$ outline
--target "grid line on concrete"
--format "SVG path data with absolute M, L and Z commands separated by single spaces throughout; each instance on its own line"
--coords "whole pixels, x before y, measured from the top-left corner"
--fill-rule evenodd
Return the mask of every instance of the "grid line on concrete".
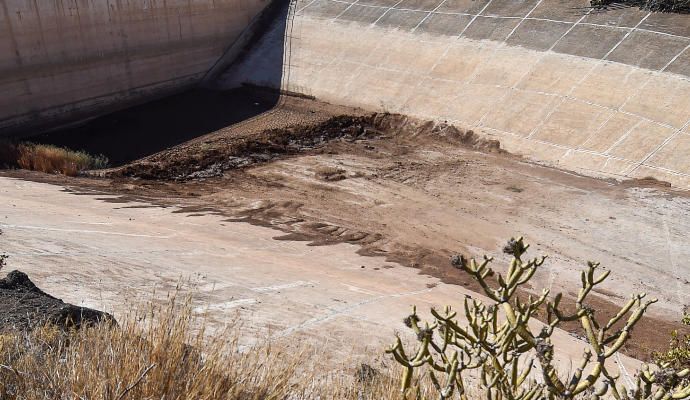
M 616 160 L 636 166 L 618 175 L 623 176 L 629 175 L 642 165 L 663 172 L 683 177 L 690 176 L 690 174 L 657 166 L 645 165 L 645 162 L 667 143 L 679 134 L 683 128 L 676 131 L 677 128 L 666 123 L 651 119 L 633 112 L 625 111 L 621 109 L 644 88 L 648 81 L 628 96 L 620 107 L 610 107 L 571 96 L 575 89 L 585 81 L 596 69 L 600 65 L 607 62 L 612 62 L 605 59 L 617 48 L 635 31 L 647 31 L 662 34 L 663 33 L 640 28 L 641 24 L 652 14 L 646 14 L 634 28 L 622 27 L 614 27 L 583 22 L 586 15 L 582 16 L 577 22 L 571 22 L 529 17 L 531 13 L 539 4 L 523 17 L 511 17 L 489 16 L 482 15 L 491 1 L 477 14 L 438 12 L 439 8 L 444 4 L 445 0 L 428 12 L 424 19 L 411 31 L 417 30 L 423 22 L 435 14 L 454 14 L 472 16 L 471 20 L 457 37 L 458 39 L 478 17 L 520 19 L 520 23 L 512 30 L 505 40 L 511 37 L 525 20 L 545 20 L 570 24 L 572 26 L 556 41 L 546 53 L 551 53 L 558 43 L 572 31 L 577 25 L 598 26 L 623 30 L 627 33 L 600 59 L 593 59 L 598 61 L 587 73 L 584 77 L 575 84 L 568 93 L 564 95 L 506 86 L 495 85 L 517 91 L 540 93 L 561 98 L 560 103 L 553 108 L 541 123 L 542 125 L 565 100 L 569 99 L 605 109 L 612 112 L 605 121 L 598 126 L 597 133 L 601 130 L 616 113 L 635 117 L 638 121 L 608 149 L 604 153 L 582 148 L 582 144 L 574 147 L 555 143 L 531 137 L 540 127 L 535 128 L 527 138 L 521 135 L 486 126 L 485 129 L 503 133 L 562 149 L 572 152 L 590 154 L 605 158 L 607 163 L 611 160 Z M 636 128 L 643 122 L 647 122 L 675 130 L 674 134 L 670 136 L 650 154 L 642 160 L 632 160 L 607 154 Z M 469 84 L 472 79 L 460 81 L 452 79 L 435 78 L 420 72 L 403 70 L 381 66 L 355 62 L 353 63 L 382 70 L 410 75 L 434 81 L 450 82 L 461 85 Z M 453 46 L 451 42 L 438 58 L 429 72 L 433 71 L 444 58 Z M 689 44 L 663 67 L 662 71 L 666 69 L 686 51 L 690 46 Z M 390 7 L 386 8 L 386 12 L 379 19 L 392 10 L 404 11 L 408 9 L 396 8 L 403 0 Z M 633 65 L 628 65 L 632 68 L 631 73 L 635 70 L 650 71 Z M 670 34 L 665 35 L 687 39 L 687 37 Z M 504 47 L 506 43 L 502 43 L 493 50 Z M 593 135 L 590 135 L 583 143 L 587 143 Z M 329 0 L 344 3 L 350 3 L 340 0 Z M 405 101 L 401 104 L 402 108 L 409 101 Z M 598 171 L 602 173 L 613 175 L 609 172 Z M 649 76 L 657 75 L 659 70 Z M 425 41 L 419 38 L 420 43 Z M 529 73 L 529 70 L 521 79 Z M 685 81 L 688 78 L 682 77 Z M 386 7 L 372 6 L 380 8 Z
M 463 29 L 458 35 L 458 38 L 462 36 L 466 31 L 475 21 L 478 17 L 480 15 L 490 6 L 493 0 L 489 0 L 479 12 L 478 14 L 474 15 L 472 15 L 472 17 L 470 21 Z M 466 14 L 469 15 L 471 14 Z
M 355 0 L 355 1 L 351 3 L 341 12 L 333 19 L 336 20 L 337 20 L 344 14 L 348 11 L 359 2 L 359 0 Z
M 660 72 L 665 72 L 667 68 L 671 65 L 684 53 L 690 49 L 690 43 L 683 49 L 674 57 L 662 68 L 661 67 Z
M 618 108 L 600 104 L 575 97 L 570 94 L 561 94 L 522 88 L 499 85 L 485 85 L 505 89 L 514 89 L 515 91 L 543 95 L 576 101 L 585 104 L 631 116 L 656 125 L 676 131 L 677 127 L 671 125 L 663 122 L 654 120 L 639 114 Z M 452 79 L 431 77 L 422 74 L 394 68 L 381 66 L 351 60 L 347 62 L 354 64 L 389 72 L 410 74 L 420 78 L 457 85 L 473 84 L 469 81 L 460 81 Z M 480 84 L 474 83 L 474 85 L 484 85 Z M 634 96 L 634 92 L 630 97 Z M 634 68 L 641 69 L 636 67 Z
M 603 157 L 607 159 L 615 160 L 635 164 L 635 161 L 612 155 L 608 155 L 593 151 L 584 149 L 578 149 L 574 150 L 567 146 L 539 139 L 528 139 L 513 132 L 502 130 L 497 128 L 485 127 L 484 129 L 506 135 L 512 136 L 517 138 L 531 141 L 563 150 L 572 150 L 578 153 L 584 153 Z M 686 173 L 662 167 L 650 165 L 645 165 L 646 167 L 682 177 L 690 177 L 690 173 Z M 630 172 L 622 173 L 615 173 L 596 170 L 591 170 L 602 174 L 618 176 L 622 178 L 629 177 Z M 586 168 L 580 167 L 578 167 L 584 169 Z
M 520 21 L 514 30 L 518 28 L 525 21 L 541 21 L 571 25 L 579 25 L 597 27 L 610 30 L 621 30 L 626 32 L 622 39 L 607 52 L 603 58 L 605 59 L 612 54 L 633 31 L 645 32 L 683 40 L 690 40 L 690 37 L 664 32 L 642 28 L 641 24 L 649 17 L 650 13 L 644 16 L 640 22 L 634 27 L 615 26 L 586 22 L 582 21 L 583 18 L 576 22 L 558 20 L 549 18 L 530 17 L 532 10 L 522 17 L 516 16 L 504 16 L 488 14 L 484 16 L 484 13 L 491 2 L 489 2 L 476 14 L 460 12 L 437 11 L 447 1 L 444 0 L 424 17 L 412 30 L 414 33 L 427 19 L 436 14 L 466 16 L 471 17 L 471 21 L 466 25 L 458 36 L 462 36 L 478 17 L 500 19 L 519 19 Z M 358 4 L 359 0 L 352 1 L 340 0 L 321 0 L 349 5 L 346 9 L 333 19 L 338 20 L 353 5 L 387 10 L 372 24 L 377 24 L 381 19 L 391 11 L 416 12 L 420 10 L 405 8 L 398 8 L 402 0 L 389 7 L 385 6 L 366 4 Z M 663 67 L 659 70 L 664 71 L 679 57 L 690 47 L 690 43 L 686 47 L 677 54 Z M 297 12 L 300 12 L 314 3 L 319 0 L 314 0 Z M 507 41 L 515 32 L 511 32 L 503 41 Z M 572 31 L 574 26 L 571 26 L 566 34 Z M 555 45 L 548 50 L 549 51 L 554 51 Z M 591 14 L 591 9 L 590 9 L 585 15 Z
M 683 126 L 667 138 L 659 145 L 645 157 L 629 172 L 629 175 L 633 173 L 642 166 L 650 167 L 651 166 L 645 163 L 650 159 L 659 151 L 665 146 L 672 140 L 681 134 L 690 124 L 690 120 L 688 120 Z
M 415 32 L 420 26 L 444 4 L 445 4 L 447 0 L 442 0 L 433 10 L 429 11 L 427 15 L 412 29 L 412 32 Z
M 638 24 L 625 34 L 618 43 L 611 48 L 611 49 L 600 59 L 605 60 L 631 35 L 634 31 L 638 29 L 641 24 L 650 16 L 651 16 L 651 13 L 649 13 L 643 17 L 638 23 Z
M 543 1 L 544 0 L 539 0 L 535 5 L 534 7 L 530 9 L 528 13 L 523 17 L 522 17 L 520 21 L 511 31 L 504 40 L 504 42 L 507 42 L 519 28 L 532 13 L 533 12 L 540 6 Z
M 607 155 L 621 143 L 636 129 L 642 124 L 643 120 L 639 120 L 634 124 L 622 135 L 612 144 L 603 152 L 603 154 Z
M 382 15 L 381 15 L 372 23 L 371 24 L 372 26 L 377 24 L 383 17 L 387 15 L 390 11 L 394 10 L 398 10 L 400 9 L 395 8 L 405 0 L 399 0 L 397 3 L 392 6 L 387 8 Z M 383 7 L 381 8 L 385 8 L 387 7 Z
M 460 12 L 442 11 L 434 10 L 429 12 L 435 14 L 452 15 L 500 19 L 518 19 L 522 20 L 550 22 L 564 24 L 572 24 L 575 22 L 548 18 L 538 17 L 533 17 L 505 16 L 490 14 L 482 14 L 486 7 L 483 10 L 476 14 Z M 634 30 L 642 32 L 646 32 L 682 39 L 690 39 L 690 37 L 676 34 L 638 27 L 631 27 L 611 25 L 601 24 L 589 22 L 580 22 L 581 25 L 591 26 L 612 29 L 630 31 Z M 386 6 L 367 4 L 357 4 L 357 6 L 402 11 L 418 12 L 421 10 L 405 8 L 398 8 L 399 3 L 390 7 Z M 360 0 L 353 2 L 342 0 L 323 0 L 338 3 L 347 4 L 351 5 Z M 311 4 L 319 0 L 313 0 Z M 307 7 L 305 5 L 300 11 Z
M 549 54 L 548 51 L 552 51 L 553 48 L 570 32 L 574 29 L 574 27 L 588 15 L 589 15 L 590 11 L 589 11 L 584 15 L 575 23 L 557 40 L 554 43 L 551 47 L 547 52 L 542 52 L 532 68 L 528 69 L 506 93 L 497 100 L 494 104 L 501 104 L 509 95 L 518 90 L 518 87 L 522 84 L 526 77 L 530 75 L 535 67 Z M 491 113 L 491 109 L 482 115 L 475 126 L 481 127 L 486 119 Z M 529 14 L 524 17 L 527 18 Z
M 302 9 L 297 10 L 297 14 L 300 14 L 306 9 L 317 1 L 319 0 L 311 0 L 308 4 L 301 8 Z
M 647 12 L 647 15 L 629 32 L 624 35 L 613 48 L 596 63 L 592 67 L 578 82 L 574 84 L 561 101 L 552 108 L 549 112 L 531 132 L 528 136 L 528 138 L 532 138 L 544 125 L 551 117 L 555 111 L 563 105 L 568 97 L 571 97 L 573 92 L 584 82 L 588 79 L 591 75 L 605 60 L 624 40 L 652 14 Z M 632 93 L 626 100 L 623 105 L 618 108 L 622 109 L 623 107 L 632 96 Z

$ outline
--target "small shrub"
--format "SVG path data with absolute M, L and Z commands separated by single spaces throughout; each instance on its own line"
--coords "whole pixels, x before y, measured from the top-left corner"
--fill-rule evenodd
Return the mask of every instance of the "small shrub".
M 658 353 L 654 354 L 654 358 L 657 363 L 661 365 L 666 365 L 675 370 L 680 370 L 690 368 L 690 334 L 681 335 L 677 330 L 672 332 L 669 346 L 669 350 L 664 353 Z M 690 309 L 686 308 L 681 323 L 686 326 L 690 326 Z M 690 380 L 686 380 L 686 384 L 690 383 Z
M 557 399 L 571 400 L 585 396 L 596 400 L 608 394 L 616 399 L 682 399 L 690 396 L 690 386 L 686 379 L 690 374 L 690 369 L 677 370 L 667 363 L 661 364 L 659 370 L 653 371 L 647 366 L 636 376 L 636 387 L 629 391 L 609 369 L 606 364 L 623 346 L 647 309 L 657 299 L 645 300 L 645 294 L 634 294 L 614 317 L 602 324 L 595 318 L 595 310 L 586 303 L 588 295 L 609 276 L 610 270 L 596 276 L 599 264 L 591 262 L 581 274 L 581 288 L 575 302 L 575 311 L 567 315 L 561 306 L 561 293 L 549 301 L 549 290 L 544 290 L 540 296 L 523 299 L 517 296 L 518 289 L 529 282 L 547 257 L 542 257 L 524 261 L 523 257 L 529 247 L 521 239 L 511 239 L 502 251 L 513 257 L 505 276 L 488 267 L 493 259 L 485 256 L 482 262 L 460 256 L 454 257 L 451 262 L 454 267 L 467 273 L 477 280 L 490 302 L 486 304 L 479 300 L 465 297 L 463 310 L 467 323 L 463 325 L 457 319 L 457 312 L 447 306 L 443 311 L 431 309 L 432 322 L 423 322 L 413 307 L 412 314 L 404 319 L 405 324 L 416 335 L 419 345 L 412 351 L 406 349 L 400 337 L 388 351 L 403 368 L 402 386 L 403 392 L 414 391 L 413 376 L 416 371 L 424 372 L 436 389 L 438 399 L 454 398 L 467 399 L 467 389 L 472 377 L 478 377 L 478 389 L 489 400 L 512 399 L 524 400 Z M 577 321 L 581 325 L 583 338 L 590 344 L 574 372 L 559 371 L 554 364 L 557 350 L 551 340 L 554 330 L 566 321 Z M 537 329 L 532 319 L 538 312 L 546 316 L 546 322 Z M 534 378 L 533 365 L 541 376 L 539 382 Z
M 615 5 L 625 5 L 637 7 L 646 10 L 658 12 L 690 13 L 690 0 L 591 0 L 590 2 L 593 8 L 606 8 Z
M 7 167 L 15 167 L 48 173 L 60 173 L 69 176 L 76 176 L 83 171 L 91 169 L 99 169 L 106 168 L 108 164 L 108 159 L 102 155 L 94 156 L 82 151 L 76 151 L 65 148 L 50 145 L 27 143 L 15 144 L 9 143 L 5 143 L 0 146 L 0 162 Z

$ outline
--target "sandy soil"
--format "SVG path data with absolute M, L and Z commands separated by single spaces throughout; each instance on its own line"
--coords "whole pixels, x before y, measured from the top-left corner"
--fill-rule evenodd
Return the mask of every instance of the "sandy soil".
M 424 274 L 440 278 L 445 283 L 475 289 L 474 283 L 448 265 L 450 255 L 460 253 L 475 257 L 487 253 L 505 261 L 499 250 L 510 236 L 523 235 L 533 244 L 532 255 L 549 254 L 548 266 L 534 280 L 534 290 L 546 287 L 573 297 L 579 283 L 579 272 L 587 260 L 595 260 L 614 272 L 591 303 L 605 316 L 635 292 L 646 292 L 660 300 L 644 324 L 636 330 L 627 353 L 643 359 L 666 345 L 666 333 L 676 327 L 683 305 L 690 303 L 690 271 L 685 264 L 690 257 L 686 234 L 690 231 L 690 199 L 684 192 L 672 192 L 662 184 L 654 181 L 618 183 L 593 179 L 539 166 L 497 151 L 492 143 L 480 142 L 470 133 L 403 118 L 383 120 L 353 118 L 355 131 L 346 130 L 320 141 L 289 148 L 290 142 L 275 143 L 276 135 L 302 132 L 285 126 L 325 123 L 336 114 L 364 115 L 361 111 L 321 104 L 305 99 L 288 99 L 277 109 L 256 118 L 213 133 L 107 173 L 106 179 L 49 177 L 15 171 L 5 175 L 62 184 L 77 193 L 105 193 L 119 195 L 118 202 L 137 200 L 164 206 L 177 206 L 189 216 L 220 215 L 228 221 L 241 221 L 282 231 L 276 239 L 284 241 L 305 241 L 310 245 L 355 244 L 363 256 L 383 256 L 388 261 L 419 269 Z M 248 162 L 215 167 L 219 159 L 245 157 Z M 236 146 L 240 139 L 253 144 L 248 147 Z

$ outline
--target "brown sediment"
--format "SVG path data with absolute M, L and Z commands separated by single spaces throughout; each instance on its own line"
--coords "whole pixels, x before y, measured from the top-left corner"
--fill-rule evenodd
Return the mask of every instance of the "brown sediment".
M 6 174 L 63 184 L 80 194 L 116 194 L 103 200 L 122 204 L 134 201 L 174 208 L 190 216 L 214 214 L 223 216 L 227 222 L 243 222 L 278 230 L 277 240 L 307 241 L 314 246 L 348 243 L 360 246 L 359 255 L 385 257 L 387 261 L 418 269 L 423 274 L 438 277 L 441 281 L 481 292 L 480 286 L 466 274 L 450 266 L 449 258 L 457 252 L 476 257 L 479 249 L 494 255 L 510 235 L 538 230 L 542 241 L 570 241 L 541 247 L 540 251 L 572 258 L 568 252 L 581 246 L 622 264 L 635 261 L 614 237 L 605 243 L 589 242 L 578 230 L 611 229 L 637 216 L 631 213 L 579 224 L 583 199 L 599 196 L 598 206 L 605 208 L 610 201 L 637 212 L 638 207 L 629 204 L 631 184 L 598 180 L 535 165 L 500 150 L 500 144 L 454 126 L 390 114 L 368 114 L 327 105 L 314 114 L 314 102 L 294 98 L 294 109 L 281 110 L 267 118 L 202 137 L 106 172 L 107 179 L 52 177 L 15 171 Z M 624 350 L 629 355 L 648 361 L 653 352 L 667 349 L 667 332 L 683 328 L 674 320 L 650 314 L 639 323 Z M 614 315 L 625 298 L 620 291 L 601 287 L 589 299 L 601 320 Z M 662 186 L 655 186 L 662 197 L 687 196 Z M 564 305 L 575 298 L 572 290 L 565 290 Z M 580 331 L 576 324 L 565 324 L 565 328 L 576 335 Z M 282 111 L 287 122 L 275 122 Z M 622 292 L 639 289 L 631 284 Z M 601 212 L 620 212 L 611 207 Z M 557 261 L 549 268 L 562 268 Z M 577 288 L 575 280 L 567 288 Z

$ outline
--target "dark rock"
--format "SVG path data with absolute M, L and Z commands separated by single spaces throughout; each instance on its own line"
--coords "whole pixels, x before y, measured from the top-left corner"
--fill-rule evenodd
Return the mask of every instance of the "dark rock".
M 68 304 L 44 292 L 35 285 L 25 273 L 16 270 L 7 274 L 6 278 L 0 279 L 0 330 L 16 329 L 29 330 L 47 323 L 54 324 L 63 328 L 79 328 L 83 326 L 106 322 L 112 324 L 117 324 L 113 316 L 100 311 Z

